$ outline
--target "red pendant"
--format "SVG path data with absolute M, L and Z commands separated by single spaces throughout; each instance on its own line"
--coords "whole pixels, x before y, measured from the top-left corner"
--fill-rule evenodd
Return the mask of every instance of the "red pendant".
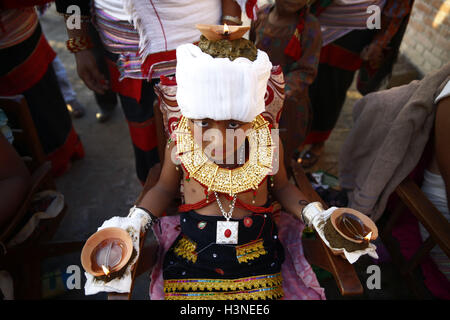
M 252 218 L 248 217 L 245 217 L 243 221 L 245 227 L 249 227 L 248 228 L 252 226 L 253 222 Z
M 239 222 L 237 221 L 217 221 L 216 238 L 216 243 L 219 244 L 237 244 L 238 242 L 238 234 Z

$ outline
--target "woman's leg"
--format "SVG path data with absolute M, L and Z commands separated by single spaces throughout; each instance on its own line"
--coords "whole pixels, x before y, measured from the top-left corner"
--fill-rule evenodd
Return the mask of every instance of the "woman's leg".
M 47 72 L 38 83 L 23 93 L 28 105 L 30 112 L 44 151 L 48 158 L 52 163 L 52 170 L 57 175 L 62 174 L 69 166 L 71 158 L 82 158 L 84 154 L 83 146 L 72 124 L 72 121 L 64 100 L 52 65 L 49 65 Z
M 132 98 L 120 95 L 121 104 L 128 124 L 134 150 L 137 176 L 143 185 L 146 180 L 149 171 L 154 165 L 160 161 L 158 155 L 156 129 L 153 114 L 153 103 L 156 96 L 153 87 L 156 81 L 148 82 L 143 79 L 141 99 L 139 102 Z
M 346 98 L 346 94 L 353 81 L 355 71 L 350 71 L 324 64 L 319 64 L 318 73 L 315 81 L 310 87 L 309 91 L 313 113 L 312 128 L 304 144 L 311 144 L 311 148 L 301 157 L 301 162 L 304 168 L 312 167 L 317 161 L 324 149 L 325 144 L 337 122 Z
M 96 113 L 96 117 L 99 122 L 104 122 L 108 120 L 111 116 L 113 112 L 117 105 L 118 101 L 117 94 L 110 89 L 109 89 L 103 94 L 101 94 L 94 92 L 95 98 L 100 111 Z M 110 81 L 110 75 L 105 56 L 105 50 L 102 43 L 97 31 L 91 23 L 89 26 L 89 33 L 94 44 L 94 47 L 90 50 L 92 50 L 96 60 L 98 68 L 108 81 Z
M 63 64 L 57 55 L 52 63 L 53 68 L 58 81 L 59 87 L 60 85 L 61 92 L 69 110 L 75 118 L 79 118 L 85 115 L 85 108 L 77 99 L 76 94 L 72 87 L 68 78 L 67 73 Z

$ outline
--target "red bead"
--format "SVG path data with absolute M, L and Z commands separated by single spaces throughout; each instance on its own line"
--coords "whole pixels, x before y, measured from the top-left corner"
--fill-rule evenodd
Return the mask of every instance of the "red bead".
M 252 218 L 249 217 L 245 217 L 243 221 L 244 225 L 249 228 L 250 227 L 251 227 L 253 222 Z
M 224 271 L 220 268 L 216 268 L 215 270 L 218 274 L 223 275 L 224 275 Z
M 224 233 L 225 237 L 228 238 L 230 237 L 232 233 L 230 229 L 226 229 Z

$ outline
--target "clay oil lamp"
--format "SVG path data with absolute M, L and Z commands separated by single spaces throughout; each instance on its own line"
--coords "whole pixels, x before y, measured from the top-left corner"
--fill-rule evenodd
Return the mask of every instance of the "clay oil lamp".
M 368 217 L 360 212 L 353 209 L 347 208 L 340 208 L 335 210 L 332 214 L 330 218 L 333 226 L 338 233 L 344 238 L 352 242 L 357 243 L 369 242 L 376 239 L 378 236 L 378 230 L 374 222 Z
M 82 250 L 81 257 L 82 266 L 86 271 L 94 276 L 104 276 L 109 277 L 111 274 L 120 270 L 126 265 L 132 255 L 133 247 L 131 236 L 124 229 L 113 227 L 103 229 L 93 234 L 86 242 Z
M 228 26 L 227 24 L 219 25 L 197 24 L 196 27 L 208 40 L 214 41 L 226 39 L 227 40 L 234 40 L 242 38 L 245 33 L 251 28 L 247 26 Z

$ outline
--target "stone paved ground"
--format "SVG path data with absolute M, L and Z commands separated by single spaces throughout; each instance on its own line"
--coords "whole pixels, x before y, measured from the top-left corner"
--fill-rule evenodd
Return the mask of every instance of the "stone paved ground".
M 86 240 L 106 219 L 117 215 L 121 216 L 126 215 L 140 191 L 141 187 L 135 175 L 133 153 L 127 126 L 120 106 L 110 121 L 101 125 L 95 121 L 95 115 L 97 108 L 93 95 L 78 78 L 74 59 L 65 49 L 66 35 L 62 18 L 56 14 L 53 6 L 41 20 L 45 34 L 52 46 L 57 52 L 66 68 L 69 78 L 80 100 L 87 108 L 87 113 L 84 118 L 74 119 L 73 123 L 84 144 L 86 155 L 84 159 L 73 163 L 72 168 L 56 181 L 58 189 L 64 194 L 69 209 L 55 238 L 56 241 L 65 241 Z M 61 276 L 69 265 L 75 264 L 81 267 L 79 252 L 67 256 L 46 260 L 43 267 L 50 277 L 43 280 L 46 293 L 51 294 L 58 299 L 106 299 L 105 293 L 86 297 L 83 290 L 84 280 L 83 278 L 81 290 L 63 291 L 62 287 Z M 353 103 L 360 97 L 353 87 L 348 93 L 347 100 L 338 123 L 326 145 L 325 153 L 315 168 L 324 170 L 337 175 L 337 156 L 339 149 L 351 127 L 351 111 Z M 390 263 L 381 264 L 382 290 L 367 290 L 362 298 L 375 299 L 399 299 L 411 297 L 397 272 Z M 148 288 L 149 284 L 148 273 L 138 277 L 133 295 L 134 299 L 148 299 Z M 364 287 L 368 275 L 366 271 L 367 266 L 374 263 L 369 257 L 363 257 L 355 265 Z M 333 280 L 329 279 L 321 282 L 329 299 L 340 299 Z M 52 273 L 57 275 L 52 277 Z

